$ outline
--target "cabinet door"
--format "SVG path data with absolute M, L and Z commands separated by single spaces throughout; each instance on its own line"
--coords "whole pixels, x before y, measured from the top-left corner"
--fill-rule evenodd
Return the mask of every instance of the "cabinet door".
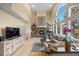
M 15 52 L 18 48 L 17 44 L 16 46 L 13 46 L 13 52 Z
M 8 42 L 4 42 L 4 48 L 6 49 L 12 47 L 12 41 L 6 41 Z
M 7 41 L 5 42 L 4 43 L 4 48 L 7 49 L 9 47 L 10 43 L 11 42 Z
M 12 54 L 12 41 L 8 41 L 4 43 L 4 55 L 7 56 Z
M 8 48 L 4 50 L 4 56 L 9 56 L 9 48 Z
M 13 53 L 14 51 L 15 53 L 15 49 L 16 50 L 14 46 L 12 48 Z
M 20 41 L 19 37 L 13 40 L 13 52 L 17 50 L 20 46 Z
M 18 39 L 16 38 L 17 39 L 13 39 L 13 46 L 16 46 L 17 44 Z
M 12 48 L 13 47 L 10 47 L 5 50 L 4 51 L 4 55 L 7 56 L 11 55 L 13 53 Z

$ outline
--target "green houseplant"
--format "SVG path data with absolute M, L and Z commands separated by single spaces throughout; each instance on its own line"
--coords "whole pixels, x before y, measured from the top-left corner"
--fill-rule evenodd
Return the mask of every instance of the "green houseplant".
M 69 41 L 68 40 L 68 36 L 67 36 L 63 38 L 63 40 L 65 44 L 65 50 L 66 52 L 70 52 L 71 48 L 71 45 Z M 64 31 L 66 33 L 68 33 L 72 31 L 71 29 L 67 28 L 65 28 Z

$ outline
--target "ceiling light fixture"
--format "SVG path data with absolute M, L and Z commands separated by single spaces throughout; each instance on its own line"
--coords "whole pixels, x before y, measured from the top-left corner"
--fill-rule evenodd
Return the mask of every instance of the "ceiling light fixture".
M 35 5 L 31 5 L 33 9 L 35 6 Z
M 52 7 L 52 4 L 50 4 L 49 7 Z

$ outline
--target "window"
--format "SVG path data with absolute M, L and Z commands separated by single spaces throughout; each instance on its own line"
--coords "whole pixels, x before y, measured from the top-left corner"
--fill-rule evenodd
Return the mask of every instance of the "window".
M 71 16 L 76 15 L 74 14 L 79 14 L 79 6 L 77 7 L 75 7 L 71 8 Z
M 58 9 L 58 13 L 56 14 L 61 14 L 56 18 L 60 21 L 63 21 L 67 16 L 67 12 L 65 11 L 66 9 L 66 4 L 64 4 Z M 63 12 L 63 13 L 62 14 L 62 12 Z
M 58 15 L 56 19 L 57 19 L 57 31 L 59 35 L 61 31 L 62 33 L 62 34 L 66 35 L 67 34 L 63 32 L 65 28 L 65 25 L 62 25 L 62 31 L 59 30 L 61 30 L 60 25 L 59 23 L 65 20 L 65 19 L 68 15 L 66 14 L 68 14 L 66 10 L 65 12 L 66 8 L 66 3 L 63 3 L 65 4 L 61 4 L 63 5 L 58 9 L 57 14 Z M 56 32 L 56 29 L 55 30 Z
M 73 20 L 71 25 L 72 25 L 73 32 L 71 33 L 77 38 L 79 38 L 79 19 L 74 19 L 76 20 Z
M 46 22 L 45 20 L 45 16 L 38 16 L 38 26 L 45 26 Z
M 64 23 L 62 27 L 64 29 L 62 31 L 64 35 L 67 35 L 67 33 L 63 31 L 68 27 L 67 23 Z

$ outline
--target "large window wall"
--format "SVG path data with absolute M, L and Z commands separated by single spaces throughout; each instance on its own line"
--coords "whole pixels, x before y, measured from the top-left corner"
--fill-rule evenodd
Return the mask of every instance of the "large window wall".
M 66 17 L 67 17 L 68 15 L 67 15 L 67 11 L 64 11 L 66 9 L 66 4 L 62 4 L 62 6 L 58 8 L 56 15 L 57 17 L 54 19 L 54 21 L 53 21 L 53 26 L 55 26 L 53 27 L 54 28 L 53 30 L 54 30 L 53 32 L 54 32 L 54 34 L 66 35 L 65 33 L 62 32 L 64 31 L 65 28 L 65 24 L 67 24 L 67 22 L 64 22 Z M 62 11 L 63 11 L 63 12 Z M 64 23 L 63 22 L 64 22 Z M 67 26 L 66 26 L 67 27 Z
M 71 6 L 70 9 L 70 16 L 73 17 L 74 17 L 71 22 L 71 27 L 73 30 L 72 34 L 75 35 L 73 36 L 79 39 L 79 5 L 73 5 L 75 6 Z
M 69 6 L 68 5 L 66 4 L 62 4 L 62 6 L 58 8 L 58 10 L 56 16 L 57 16 L 53 21 L 53 33 L 55 34 L 66 35 L 70 36 L 69 35 L 73 34 L 74 36 L 75 37 L 79 39 L 79 5 L 77 4 L 78 5 L 73 4 Z M 67 28 L 72 29 L 72 32 L 70 33 L 64 33 L 64 29 Z M 67 6 L 69 7 L 67 8 L 66 9 Z M 62 11 L 63 11 L 63 12 L 62 13 Z

